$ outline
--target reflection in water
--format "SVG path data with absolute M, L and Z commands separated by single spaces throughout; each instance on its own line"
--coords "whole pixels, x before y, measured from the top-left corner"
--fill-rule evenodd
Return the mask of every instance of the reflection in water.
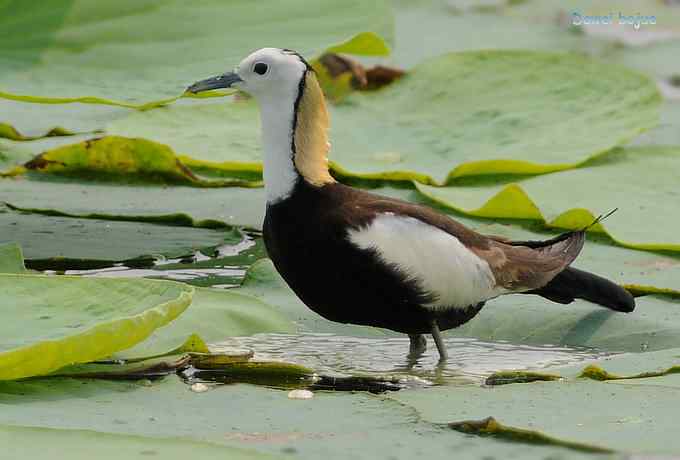
M 418 382 L 440 384 L 478 384 L 491 373 L 502 370 L 538 370 L 550 366 L 565 365 L 610 355 L 593 349 L 545 345 L 517 345 L 504 342 L 484 342 L 476 339 L 460 338 L 449 338 L 445 340 L 450 356 L 446 363 L 438 366 L 438 356 L 433 341 L 428 337 L 428 351 L 414 362 L 408 362 L 406 356 L 409 346 L 408 337 L 365 338 L 306 333 L 297 335 L 285 334 L 258 334 L 253 336 L 235 338 L 213 345 L 217 349 L 221 348 L 246 347 L 254 350 L 256 359 L 287 361 L 307 366 L 322 374 L 364 374 L 376 376 L 390 375 Z

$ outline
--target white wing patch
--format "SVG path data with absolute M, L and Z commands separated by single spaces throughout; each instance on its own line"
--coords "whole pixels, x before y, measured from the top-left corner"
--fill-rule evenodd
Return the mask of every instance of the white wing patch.
M 425 306 L 433 309 L 464 308 L 498 296 L 506 291 L 501 287 L 496 287 L 495 279 L 487 262 L 465 247 L 455 236 L 412 217 L 398 216 L 388 212 L 379 215 L 366 227 L 356 230 L 350 230 L 348 236 L 350 241 L 361 249 L 375 249 L 384 262 L 395 265 L 419 282 L 423 290 L 434 295 L 436 300 Z

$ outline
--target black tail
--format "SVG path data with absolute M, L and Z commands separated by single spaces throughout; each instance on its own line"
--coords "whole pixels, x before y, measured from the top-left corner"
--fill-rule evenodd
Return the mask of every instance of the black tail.
M 526 292 L 528 294 L 536 294 L 555 302 L 563 304 L 571 303 L 576 299 L 583 299 L 620 312 L 632 312 L 635 307 L 635 301 L 632 295 L 626 290 L 613 282 L 594 274 L 571 267 L 567 267 L 542 288 Z

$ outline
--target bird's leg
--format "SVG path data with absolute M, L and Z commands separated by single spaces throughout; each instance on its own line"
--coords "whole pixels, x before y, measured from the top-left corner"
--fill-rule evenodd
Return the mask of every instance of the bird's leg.
M 431 330 L 432 335 L 438 350 L 440 357 L 440 362 L 446 361 L 448 357 L 445 345 L 438 326 L 436 320 L 432 320 L 431 325 L 432 329 Z
M 427 342 L 425 337 L 421 334 L 409 334 L 410 344 L 408 358 L 413 359 L 420 357 L 424 353 L 427 348 Z

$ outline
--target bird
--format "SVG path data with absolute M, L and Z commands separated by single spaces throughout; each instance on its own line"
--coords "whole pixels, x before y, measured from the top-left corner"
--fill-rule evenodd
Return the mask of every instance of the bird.
M 608 279 L 570 266 L 584 246 L 586 228 L 565 233 L 546 241 L 512 241 L 496 236 L 482 234 L 427 206 L 376 194 L 338 182 L 329 171 L 329 116 L 323 92 L 313 68 L 299 53 L 288 49 L 264 48 L 251 53 L 232 71 L 194 83 L 186 91 L 193 93 L 231 87 L 252 96 L 259 104 L 262 130 L 263 176 L 266 199 L 263 237 L 268 256 L 283 279 L 307 307 L 330 321 L 385 328 L 408 335 L 410 342 L 408 357 L 420 357 L 427 349 L 426 335 L 432 334 L 441 362 L 449 357 L 440 331 L 458 327 L 474 318 L 488 301 L 509 294 L 534 294 L 562 305 L 583 299 L 618 312 L 632 312 L 636 306 L 633 295 Z

